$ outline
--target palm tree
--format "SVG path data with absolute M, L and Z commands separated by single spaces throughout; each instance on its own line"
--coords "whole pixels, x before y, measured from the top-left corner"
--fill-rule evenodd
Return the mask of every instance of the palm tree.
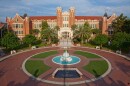
M 85 43 L 84 42 L 84 39 L 87 39 L 87 42 L 90 37 L 91 31 L 90 25 L 89 27 L 88 21 L 87 23 L 86 21 L 84 25 L 79 27 L 79 28 L 74 30 L 74 39 L 76 37 L 81 39 L 81 44 Z
M 97 35 L 101 33 L 101 30 L 97 28 L 93 29 L 92 28 L 92 33 L 96 35 Z
M 52 41 L 52 40 L 58 38 L 58 35 L 55 29 L 48 28 L 43 30 L 42 29 L 41 34 L 42 38 L 47 38 L 48 42 L 49 45 Z

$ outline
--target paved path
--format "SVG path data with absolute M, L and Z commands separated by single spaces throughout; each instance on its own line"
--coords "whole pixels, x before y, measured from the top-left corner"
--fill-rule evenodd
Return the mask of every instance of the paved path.
M 30 77 L 29 77 L 22 71 L 21 67 L 24 60 L 30 56 L 37 53 L 46 51 L 51 50 L 57 50 L 61 52 L 59 54 L 60 56 L 63 50 L 59 48 L 55 47 L 51 48 L 46 48 L 35 50 L 30 51 L 22 53 L 12 56 L 9 58 L 1 62 L 0 63 L 0 86 L 57 86 L 59 85 L 54 85 L 41 82 L 35 80 Z M 102 79 L 98 80 L 97 81 L 84 84 L 78 85 L 72 85 L 75 86 L 129 86 L 130 80 L 130 61 L 128 61 L 120 56 L 119 56 L 115 54 L 110 53 L 98 50 L 86 48 L 76 47 L 72 48 L 70 48 L 69 53 L 73 54 L 73 51 L 76 50 L 82 50 L 92 52 L 100 55 L 105 57 L 106 58 L 111 62 L 112 66 L 112 70 L 110 74 Z M 81 57 L 83 62 L 79 62 L 81 63 L 74 65 L 77 67 L 79 67 L 79 70 L 84 73 L 86 73 L 86 76 L 92 77 L 92 75 L 85 72 L 84 70 L 80 69 L 81 65 L 83 66 L 83 65 L 87 64 L 87 59 L 86 61 L 84 57 Z M 52 57 L 50 57 L 43 60 L 48 64 L 46 65 L 52 65 L 55 67 L 50 70 L 47 73 L 50 71 L 52 72 L 58 65 L 57 65 L 53 63 L 49 63 L 49 62 Z M 45 75 L 43 74 L 39 77 L 44 77 Z
M 73 45 L 71 40 L 69 39 L 61 39 L 59 42 L 59 47 L 72 47 Z
M 130 84 L 129 85 L 130 81 L 130 61 L 127 60 L 123 58 L 122 57 L 115 54 L 110 53 L 98 50 L 85 48 L 77 47 L 73 48 L 75 50 L 82 50 L 92 52 L 100 55 L 104 57 L 110 61 L 112 65 L 112 70 L 110 74 L 104 78 L 94 82 L 86 84 L 87 85 L 82 85 L 85 86 L 129 86 Z

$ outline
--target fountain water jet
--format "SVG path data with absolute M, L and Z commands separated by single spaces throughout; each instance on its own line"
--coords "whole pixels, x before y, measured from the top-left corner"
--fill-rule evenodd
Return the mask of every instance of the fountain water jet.
M 69 56 L 69 54 L 66 50 L 61 57 L 60 60 L 60 61 L 69 62 L 73 61 L 72 60 L 71 56 Z

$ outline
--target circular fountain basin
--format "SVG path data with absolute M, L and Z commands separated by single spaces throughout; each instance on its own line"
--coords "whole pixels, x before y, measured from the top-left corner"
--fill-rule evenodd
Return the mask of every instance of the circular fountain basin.
M 80 62 L 80 58 L 76 56 L 69 56 L 73 59 L 72 60 L 67 62 L 68 61 L 61 61 L 62 56 L 57 56 L 53 58 L 52 61 L 57 64 L 64 65 L 71 65 L 76 64 Z

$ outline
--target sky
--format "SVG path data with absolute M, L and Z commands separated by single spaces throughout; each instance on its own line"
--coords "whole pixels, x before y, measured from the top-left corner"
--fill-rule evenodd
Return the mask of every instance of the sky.
M 5 22 L 5 18 L 8 17 L 14 17 L 16 13 L 22 15 L 27 12 L 28 16 L 56 16 L 56 8 L 58 7 L 62 7 L 63 12 L 66 11 L 68 11 L 70 7 L 74 7 L 76 10 L 76 15 L 79 16 L 103 16 L 106 10 L 109 16 L 113 14 L 111 13 L 117 13 L 115 14 L 120 15 L 122 13 L 126 16 L 130 17 L 130 0 L 0 0 L 0 22 Z

